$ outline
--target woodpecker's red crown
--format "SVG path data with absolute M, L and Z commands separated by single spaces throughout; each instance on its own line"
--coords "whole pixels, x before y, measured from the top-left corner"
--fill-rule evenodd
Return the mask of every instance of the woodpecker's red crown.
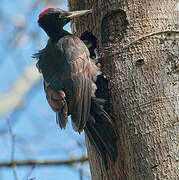
M 39 22 L 39 20 L 42 16 L 44 14 L 49 11 L 49 8 L 46 9 L 42 12 L 40 14 L 38 20 Z

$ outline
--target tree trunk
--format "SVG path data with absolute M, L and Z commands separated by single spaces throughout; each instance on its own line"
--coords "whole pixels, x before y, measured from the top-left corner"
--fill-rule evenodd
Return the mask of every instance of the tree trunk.
M 110 95 L 108 111 L 111 116 L 118 131 L 119 136 L 118 145 L 118 160 L 114 163 L 109 162 L 109 167 L 107 171 L 103 168 L 100 158 L 93 147 L 86 139 L 92 178 L 94 180 L 166 180 L 174 180 L 179 178 L 179 167 L 178 163 L 179 159 L 179 122 L 179 65 L 177 61 L 177 2 L 173 0 L 164 1 L 154 0 L 147 1 L 141 0 L 120 0 L 69 0 L 69 4 L 70 10 L 93 9 L 93 14 L 76 19 L 72 23 L 72 27 L 79 37 L 85 31 L 90 31 L 97 37 L 101 56 L 100 61 L 102 70 L 108 81 L 108 87 Z

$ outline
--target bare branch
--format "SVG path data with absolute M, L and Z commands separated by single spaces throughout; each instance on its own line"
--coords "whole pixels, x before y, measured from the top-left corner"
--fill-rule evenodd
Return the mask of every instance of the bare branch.
M 86 157 L 81 157 L 83 158 L 69 159 L 71 160 L 59 161 L 35 161 L 31 160 L 25 161 L 14 161 L 14 164 L 17 166 L 49 166 L 64 165 L 71 166 L 76 163 L 87 162 L 88 160 L 88 158 Z M 5 167 L 12 167 L 13 165 L 13 163 L 11 162 L 3 162 L 5 163 L 0 163 L 0 168 Z

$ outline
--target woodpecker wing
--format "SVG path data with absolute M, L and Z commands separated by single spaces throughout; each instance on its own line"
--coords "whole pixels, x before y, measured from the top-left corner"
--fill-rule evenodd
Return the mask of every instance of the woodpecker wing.
M 65 36 L 65 37 L 59 40 L 57 45 L 59 49 L 59 51 L 63 53 L 66 61 L 66 66 L 65 71 L 69 71 L 68 72 L 66 77 L 62 77 L 62 79 L 65 85 L 65 92 L 67 95 L 68 102 L 68 106 L 71 112 L 71 116 L 72 120 L 73 128 L 78 131 L 81 132 L 86 124 L 86 122 L 88 119 L 90 108 L 91 103 L 92 85 L 92 67 L 89 52 L 86 46 L 85 45 L 78 37 L 74 36 Z M 68 79 L 66 82 L 66 78 Z M 68 81 L 70 80 L 71 82 Z
M 39 60 L 37 64 L 43 75 L 44 79 L 52 88 L 57 94 L 61 90 L 65 92 L 68 109 L 68 115 L 71 115 L 73 127 L 76 131 L 81 132 L 84 128 L 88 119 L 91 103 L 91 96 L 93 91 L 94 93 L 93 86 L 93 74 L 92 70 L 93 66 L 92 62 L 90 59 L 89 51 L 85 45 L 77 36 L 67 35 L 62 38 L 57 42 L 53 42 L 49 40 L 47 46 L 43 50 L 39 52 L 36 56 L 38 56 Z M 58 114 L 61 112 L 59 110 Z M 56 117 L 60 117 L 59 115 Z

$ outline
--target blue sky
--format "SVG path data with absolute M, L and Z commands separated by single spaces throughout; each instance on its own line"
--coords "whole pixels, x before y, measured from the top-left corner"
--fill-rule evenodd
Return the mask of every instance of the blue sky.
M 72 130 L 71 123 L 69 123 L 66 130 L 61 131 L 57 126 L 55 120 L 55 115 L 51 110 L 47 104 L 43 90 L 42 81 L 34 86 L 30 92 L 24 97 L 23 103 L 20 109 L 11 111 L 0 117 L 0 162 L 9 161 L 11 152 L 11 139 L 8 130 L 7 117 L 10 119 L 13 132 L 16 136 L 15 153 L 15 160 L 25 160 L 29 159 L 38 160 L 64 160 L 73 157 L 79 157 L 86 152 L 84 137 L 84 135 L 79 135 Z M 1 0 L 0 27 L 0 51 L 1 55 L 0 64 L 0 97 L 11 89 L 13 85 L 23 73 L 25 67 L 27 67 L 35 63 L 35 61 L 31 56 L 40 49 L 44 47 L 48 38 L 44 32 L 38 27 L 36 22 L 40 12 L 49 6 L 45 3 L 41 3 L 35 0 L 31 1 L 27 0 L 15 0 L 13 1 Z M 36 180 L 44 179 L 45 180 L 54 180 L 59 179 L 79 180 L 79 173 L 74 169 L 64 166 L 53 166 L 51 167 L 36 167 L 30 177 L 35 177 Z M 11 168 L 0 168 L 0 180 L 14 180 L 13 174 Z M 26 180 L 26 177 L 31 168 L 27 167 L 17 168 L 17 173 L 20 180 Z M 54 7 L 58 7 L 67 9 L 67 1 L 59 1 L 59 6 L 52 1 L 51 5 L 57 5 Z M 85 170 L 89 173 L 88 162 L 84 166 Z M 69 23 L 65 28 L 69 30 Z M 82 149 L 78 144 L 78 143 L 82 144 Z M 84 180 L 88 179 L 84 177 Z

